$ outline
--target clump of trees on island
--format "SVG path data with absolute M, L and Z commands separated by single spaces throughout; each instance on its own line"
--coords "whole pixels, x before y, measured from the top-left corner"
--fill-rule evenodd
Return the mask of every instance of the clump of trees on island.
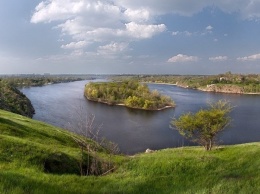
M 156 90 L 150 91 L 146 84 L 142 84 L 136 81 L 132 81 L 126 80 L 128 81 L 116 82 L 110 82 L 94 83 L 92 82 L 86 85 L 85 90 L 85 95 L 89 100 L 101 102 L 106 103 L 112 105 L 116 105 L 120 104 L 132 108 L 150 110 L 158 110 L 163 109 L 168 107 L 172 107 L 175 105 L 172 99 L 168 96 L 162 95 Z

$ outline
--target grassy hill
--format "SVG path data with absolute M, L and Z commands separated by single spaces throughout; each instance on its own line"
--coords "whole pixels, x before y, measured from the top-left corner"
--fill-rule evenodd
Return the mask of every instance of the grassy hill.
M 147 154 L 143 153 L 132 156 L 108 156 L 105 150 L 101 148 L 95 156 L 106 163 L 110 158 L 116 168 L 115 172 L 107 174 L 103 176 L 79 176 L 80 149 L 71 136 L 72 134 L 63 130 L 38 121 L 32 120 L 26 117 L 0 110 L 0 193 L 34 193 L 38 194 L 49 193 L 73 193 L 77 194 L 84 193 L 226 193 L 260 193 L 260 143 L 253 143 L 222 147 L 209 152 L 204 151 L 204 149 L 199 147 L 188 147 L 162 150 Z M 88 141 L 91 144 L 95 142 Z

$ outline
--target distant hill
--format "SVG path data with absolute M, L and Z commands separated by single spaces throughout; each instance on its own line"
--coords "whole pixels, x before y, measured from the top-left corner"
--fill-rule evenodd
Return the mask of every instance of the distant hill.
M 5 82 L 0 80 L 0 109 L 1 109 L 15 113 L 25 116 L 30 117 L 32 117 L 35 112 L 35 111 L 30 101 L 24 94 L 14 87 Z

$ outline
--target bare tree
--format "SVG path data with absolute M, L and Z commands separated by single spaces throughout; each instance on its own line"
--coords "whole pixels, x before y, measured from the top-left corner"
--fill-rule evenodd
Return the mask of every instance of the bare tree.
M 115 169 L 114 165 L 112 161 L 112 155 L 118 153 L 119 151 L 118 145 L 112 142 L 101 136 L 100 132 L 103 125 L 95 123 L 95 115 L 93 114 L 87 115 L 84 111 L 83 107 L 81 105 L 75 112 L 74 118 L 77 121 L 73 123 L 69 123 L 69 127 L 71 131 L 76 133 L 71 135 L 71 136 L 75 142 L 76 142 L 80 149 L 80 159 L 79 164 L 80 172 L 81 176 L 88 175 L 101 175 L 109 173 Z M 108 154 L 108 160 L 105 161 L 104 159 L 99 157 L 99 151 L 103 150 Z

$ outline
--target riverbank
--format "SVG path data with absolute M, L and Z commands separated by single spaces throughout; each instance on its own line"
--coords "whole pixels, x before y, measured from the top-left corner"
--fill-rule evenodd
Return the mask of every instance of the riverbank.
M 179 87 L 187 89 L 192 89 L 201 91 L 206 92 L 219 93 L 230 94 L 234 94 L 251 95 L 260 95 L 260 92 L 253 93 L 251 92 L 243 92 L 243 90 L 235 85 L 231 85 L 231 84 L 225 86 L 224 88 L 222 84 L 222 88 L 218 88 L 214 87 L 217 85 L 213 84 L 204 87 L 194 88 L 190 87 L 187 85 L 183 85 L 176 83 L 178 84 L 166 83 L 148 82 L 143 82 L 141 83 L 153 84 L 166 85 L 170 85 Z
M 66 193 L 70 194 L 75 193 L 126 193 L 130 194 L 139 193 L 166 193 L 249 193 L 256 194 L 260 192 L 259 162 L 260 160 L 260 142 L 217 147 L 212 151 L 206 152 L 200 147 L 190 147 L 172 148 L 159 150 L 149 153 L 141 153 L 131 156 L 108 154 L 101 149 L 93 155 L 98 156 L 100 160 L 109 162 L 115 165 L 114 169 L 101 176 L 79 176 L 80 172 L 79 165 L 81 161 L 80 149 L 78 145 L 71 137 L 71 133 L 59 128 L 15 114 L 0 110 L 0 134 L 1 138 L 0 145 L 0 193 Z
M 244 92 L 243 88 L 240 87 L 236 85 L 229 84 L 223 85 L 224 84 L 220 85 L 212 84 L 210 85 L 205 86 L 207 87 L 202 87 L 196 88 L 199 90 L 205 92 L 212 92 L 219 93 L 234 94 L 251 95 L 260 95 L 260 93 Z

